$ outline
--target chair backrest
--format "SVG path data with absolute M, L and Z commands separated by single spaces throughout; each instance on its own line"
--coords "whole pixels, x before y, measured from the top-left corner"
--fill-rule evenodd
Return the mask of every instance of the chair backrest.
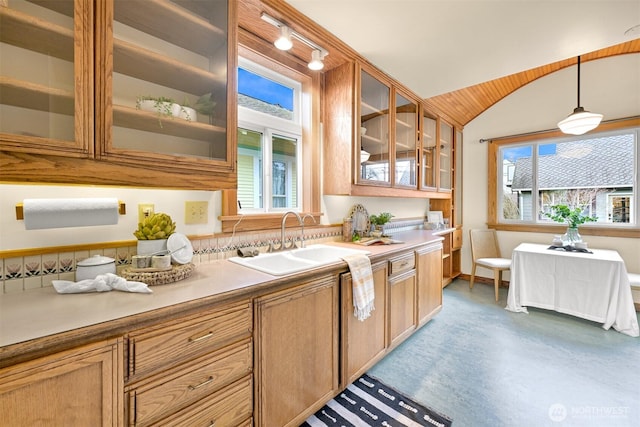
M 472 229 L 470 232 L 470 237 L 472 260 L 474 261 L 481 258 L 501 258 L 496 231 L 492 229 Z

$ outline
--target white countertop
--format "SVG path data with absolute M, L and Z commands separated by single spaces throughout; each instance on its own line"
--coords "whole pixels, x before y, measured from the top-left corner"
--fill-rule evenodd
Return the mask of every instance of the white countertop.
M 73 294 L 58 294 L 53 287 L 28 290 L 20 293 L 0 295 L 0 348 L 19 343 L 132 316 L 200 299 L 221 296 L 232 292 L 237 295 L 241 295 L 243 291 L 252 292 L 259 286 L 267 287 L 273 284 L 281 283 L 290 276 L 277 277 L 235 264 L 227 260 L 220 260 L 197 266 L 190 278 L 175 283 L 150 287 L 154 292 L 150 294 L 129 293 L 116 291 L 97 293 Z M 443 239 L 430 230 L 415 230 L 394 234 L 393 238 L 405 242 L 401 244 L 365 246 L 339 242 L 325 243 L 332 245 L 344 245 L 352 248 L 356 247 L 370 251 L 372 257 L 394 251 L 404 250 L 414 246 Z M 308 276 L 308 272 L 290 277 Z M 321 268 L 326 270 L 327 266 Z

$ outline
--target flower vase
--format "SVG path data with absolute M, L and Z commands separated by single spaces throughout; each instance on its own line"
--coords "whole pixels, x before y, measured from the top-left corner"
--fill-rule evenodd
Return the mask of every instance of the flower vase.
M 566 232 L 563 236 L 562 239 L 564 244 L 567 245 L 573 246 L 578 242 L 582 242 L 582 239 L 577 227 L 568 227 Z

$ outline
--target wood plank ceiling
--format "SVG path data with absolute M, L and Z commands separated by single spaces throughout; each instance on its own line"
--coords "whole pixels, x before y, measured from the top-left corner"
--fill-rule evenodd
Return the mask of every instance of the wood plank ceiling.
M 537 79 L 577 63 L 577 58 L 572 58 L 528 70 L 440 95 L 424 100 L 437 109 L 442 111 L 462 126 L 467 124 L 484 111 L 508 95 L 529 83 Z M 640 39 L 634 40 L 592 52 L 581 56 L 581 62 L 589 61 L 617 55 L 636 53 L 640 53 Z

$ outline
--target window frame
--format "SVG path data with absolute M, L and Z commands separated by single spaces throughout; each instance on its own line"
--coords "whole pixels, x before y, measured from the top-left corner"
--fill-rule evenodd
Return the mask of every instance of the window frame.
M 302 176 L 301 187 L 301 214 L 306 218 L 309 214 L 319 225 L 321 214 L 321 102 L 322 74 L 309 70 L 306 63 L 275 49 L 273 45 L 246 32 L 239 31 L 238 55 L 267 68 L 271 68 L 275 71 L 301 83 L 301 116 L 303 152 L 300 168 Z M 222 191 L 222 205 L 220 219 L 222 232 L 226 233 L 272 229 L 279 229 L 281 225 L 282 212 L 245 215 L 238 214 L 237 189 Z M 307 224 L 314 222 L 307 220 Z
M 498 195 L 502 184 L 502 169 L 499 158 L 500 148 L 511 145 L 522 144 L 544 141 L 558 140 L 568 137 L 558 130 L 551 130 L 526 134 L 490 139 L 488 147 L 488 227 L 498 230 L 509 231 L 549 233 L 555 234 L 566 231 L 566 225 L 553 223 L 553 224 L 538 222 L 518 222 L 501 220 L 500 210 L 503 207 Z M 636 238 L 640 236 L 640 212 L 637 207 L 640 203 L 640 178 L 638 171 L 640 167 L 640 153 L 638 137 L 636 139 L 635 154 L 636 160 L 635 183 L 635 197 L 636 225 L 604 224 L 587 223 L 580 226 L 580 234 L 587 235 Z M 593 133 L 606 132 L 640 127 L 640 116 L 604 122 Z M 536 169 L 534 164 L 534 174 Z

